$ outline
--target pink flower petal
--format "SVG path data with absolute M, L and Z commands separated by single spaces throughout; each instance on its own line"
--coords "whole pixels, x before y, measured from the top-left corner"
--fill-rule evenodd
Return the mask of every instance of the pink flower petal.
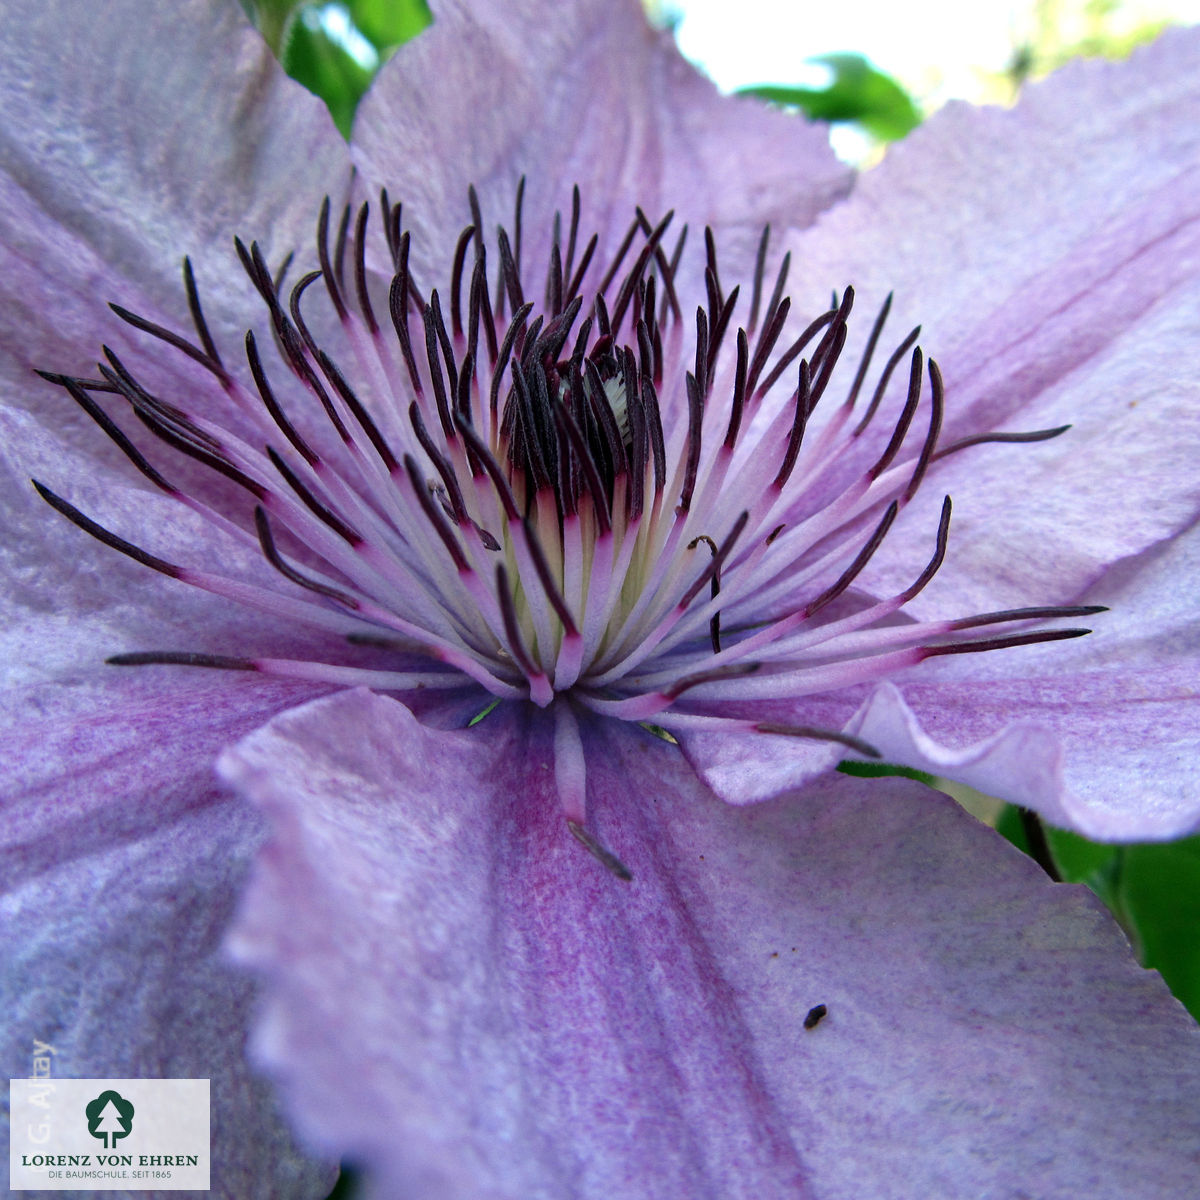
M 270 1088 L 249 1073 L 242 1049 L 255 989 L 223 960 L 220 942 L 249 860 L 262 838 L 256 816 L 217 789 L 210 764 L 220 747 L 313 689 L 201 679 L 178 680 L 169 693 L 127 686 L 129 674 L 109 671 L 110 688 L 58 688 L 46 695 L 10 690 L 0 711 L 0 879 L 0 940 L 6 965 L 0 984 L 4 1012 L 3 1058 L 12 1076 L 27 1074 L 34 1037 L 54 1045 L 53 1074 L 78 1077 L 196 1077 L 212 1079 L 213 1195 L 246 1197 L 270 1194 L 319 1199 L 327 1194 L 333 1171 L 299 1150 L 279 1116 Z
M 205 395 L 206 412 L 220 410 L 225 398 L 202 368 L 121 322 L 106 303 L 114 300 L 195 340 L 180 272 L 182 256 L 191 254 L 208 323 L 227 364 L 244 368 L 245 326 L 263 310 L 233 252 L 232 235 L 260 236 L 273 264 L 301 243 L 307 251 L 320 196 L 349 174 L 349 154 L 320 101 L 289 80 L 235 7 L 195 1 L 163 10 L 119 2 L 105 6 L 102 19 L 85 3 L 31 3 L 6 6 L 0 67 L 0 317 L 0 498 L 6 517 L 3 652 L 22 679 L 78 676 L 118 650 L 212 644 L 204 629 L 219 629 L 226 650 L 248 620 L 225 604 L 153 576 L 51 518 L 28 482 L 35 475 L 125 537 L 171 560 L 209 566 L 215 553 L 211 534 L 130 471 L 128 462 L 61 390 L 33 376 L 33 368 L 97 376 L 95 363 L 105 343 L 139 364 L 147 385 L 173 397 Z M 176 483 L 190 473 L 159 446 L 150 455 Z M 218 552 L 227 565 L 246 554 L 226 546 Z
M 632 868 L 632 884 L 612 878 L 568 837 L 552 785 L 550 721 L 536 727 L 503 708 L 470 731 L 440 734 L 420 725 L 396 702 L 361 692 L 342 694 L 281 716 L 222 758 L 225 775 L 264 809 L 273 829 L 234 935 L 237 955 L 268 975 L 270 1003 L 257 1045 L 317 1145 L 366 1161 L 384 1195 L 734 1197 L 980 1195 L 1185 1195 L 1192 1181 L 1200 1099 L 1200 1033 L 1154 975 L 1135 967 L 1121 933 L 1086 890 L 1050 885 L 1035 867 L 947 801 L 901 779 L 874 786 L 832 775 L 804 795 L 742 811 L 718 803 L 666 744 L 631 730 L 587 729 L 590 822 L 597 836 Z M 823 1004 L 825 1019 L 806 1029 L 806 1015 Z
M 272 265 L 302 242 L 307 248 L 322 195 L 346 186 L 349 154 L 320 101 L 288 78 L 236 5 L 193 0 L 161 7 L 116 0 L 100 12 L 88 4 L 21 0 L 5 6 L 0 78 L 0 305 L 0 373 L 7 401 L 42 406 L 50 389 L 31 377 L 32 368 L 87 373 L 102 343 L 120 346 L 147 337 L 125 329 L 106 306 L 112 300 L 182 331 L 191 331 L 179 270 L 183 255 L 191 255 L 214 334 L 230 358 L 240 358 L 247 313 L 261 311 L 232 250 L 233 234 L 259 238 Z M 85 444 L 97 445 L 90 421 L 67 416 L 63 438 L 78 424 L 87 429 Z
M 354 130 L 355 161 L 368 180 L 404 201 L 423 259 L 443 269 L 460 229 L 470 222 L 465 195 L 469 184 L 478 187 L 486 223 L 511 225 L 514 188 L 522 173 L 531 181 L 526 240 L 548 247 L 553 202 L 569 215 L 572 184 L 579 184 L 588 222 L 610 240 L 621 237 L 638 204 L 655 220 L 674 207 L 699 247 L 706 222 L 719 229 L 722 262 L 749 264 L 764 223 L 802 228 L 849 189 L 850 171 L 833 157 L 824 128 L 769 110 L 757 102 L 727 100 L 682 60 L 668 36 L 649 30 L 636 0 L 570 0 L 561 4 L 445 2 L 433 4 L 435 24 L 391 59 L 361 106 Z
M 876 689 L 860 688 L 761 707 L 761 720 L 845 730 L 877 747 L 884 760 L 955 780 L 1002 799 L 1034 809 L 1051 822 L 1098 840 L 1151 840 L 1178 837 L 1200 828 L 1200 806 L 1193 769 L 1200 746 L 1200 644 L 1193 591 L 1180 583 L 1200 576 L 1200 525 L 1178 538 L 1119 565 L 1088 598 L 1111 606 L 1111 611 L 1088 618 L 1093 635 L 1071 643 L 950 659 L 924 666 Z M 839 746 L 774 736 L 748 737 L 744 733 L 682 732 L 678 737 L 690 762 L 717 793 L 735 805 L 763 801 L 808 781 L 846 754 Z
M 674 733 L 686 758 L 701 779 L 726 802 L 737 805 L 753 804 L 789 793 L 820 777 L 850 755 L 845 746 L 821 739 L 736 731 L 692 729 Z M 763 722 L 837 732 L 845 729 L 872 688 L 859 686 L 832 693 L 804 697 L 802 701 L 771 702 L 755 706 L 756 719 Z
M 258 554 L 230 539 L 218 540 L 211 527 L 115 464 L 108 470 L 81 450 L 60 444 L 58 427 L 36 414 L 0 405 L 0 508 L 5 512 L 5 535 L 0 551 L 5 586 L 0 593 L 0 652 L 10 686 L 53 679 L 63 682 L 118 673 L 102 661 L 117 652 L 155 648 L 287 656 L 305 647 L 345 656 L 344 641 L 287 623 L 267 621 L 260 615 L 166 578 L 94 542 L 86 534 L 55 515 L 36 495 L 29 477 L 42 479 L 117 533 L 178 564 L 202 568 L 214 565 L 273 583 Z M 104 442 L 93 428 L 92 441 Z
M 1200 526 L 1111 573 L 1093 597 L 1111 606 L 1111 612 L 1091 619 L 1096 632 L 1056 654 L 1046 647 L 990 656 L 982 668 L 948 663 L 944 671 L 912 676 L 902 684 L 906 705 L 894 687 L 885 684 L 849 728 L 875 744 L 888 759 L 959 780 L 985 792 L 1037 810 L 1049 820 L 1099 840 L 1149 840 L 1182 836 L 1200 828 L 1200 801 L 1195 784 L 1195 765 L 1200 747 L 1200 629 L 1196 623 L 1194 590 L 1180 583 L 1200 577 Z
M 868 311 L 895 289 L 897 330 L 922 322 L 922 343 L 946 375 L 947 411 L 942 445 L 989 430 L 1027 431 L 1074 424 L 1070 433 L 1040 446 L 971 448 L 938 463 L 892 537 L 911 540 L 913 562 L 926 552 L 944 492 L 955 501 L 949 555 L 937 581 L 910 607 L 942 615 L 1071 600 L 1119 560 L 1187 527 L 1200 509 L 1200 476 L 1194 465 L 1200 426 L 1193 362 L 1200 283 L 1200 32 L 1173 32 L 1124 63 L 1078 62 L 1028 90 L 1014 110 L 949 107 L 891 152 L 877 169 L 865 173 L 851 198 L 795 243 L 815 305 L 822 304 L 831 284 L 853 283 Z M 902 555 L 872 578 L 881 593 L 906 584 Z

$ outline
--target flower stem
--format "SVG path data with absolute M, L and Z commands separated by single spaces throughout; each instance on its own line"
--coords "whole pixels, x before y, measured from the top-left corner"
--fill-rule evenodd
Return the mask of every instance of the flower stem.
M 1044 827 L 1037 813 L 1024 807 L 1018 807 L 1022 829 L 1028 844 L 1028 853 L 1054 882 L 1062 882 L 1062 877 L 1054 860 Z

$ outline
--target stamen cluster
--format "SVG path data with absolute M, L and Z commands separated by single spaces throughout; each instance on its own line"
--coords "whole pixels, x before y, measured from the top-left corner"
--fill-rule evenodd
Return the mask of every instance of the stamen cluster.
M 183 273 L 195 340 L 113 305 L 121 319 L 205 367 L 240 417 L 219 425 L 191 395 L 154 396 L 110 348 L 93 380 L 46 373 L 82 406 L 152 484 L 211 521 L 224 535 L 255 542 L 283 586 L 167 561 L 118 537 L 39 483 L 40 494 L 82 529 L 151 568 L 284 620 L 304 622 L 379 649 L 378 666 L 151 651 L 115 656 L 117 664 L 175 663 L 248 670 L 392 690 L 479 685 L 495 698 L 557 705 L 560 760 L 580 756 L 575 716 L 580 710 L 677 729 L 709 723 L 842 741 L 867 754 L 871 748 L 838 732 L 755 721 L 754 703 L 844 688 L 936 656 L 1077 636 L 1084 629 L 1033 630 L 976 638 L 978 628 L 1095 612 L 1092 607 L 1023 609 L 935 622 L 903 620 L 900 610 L 931 581 L 946 554 L 951 505 L 946 497 L 930 555 L 902 593 L 848 604 L 849 593 L 937 459 L 982 441 L 1036 441 L 1064 431 L 984 435 L 940 447 L 944 392 L 936 363 L 926 364 L 913 329 L 886 359 L 862 412 L 856 412 L 891 305 L 882 306 L 845 395 L 816 423 L 846 343 L 853 289 L 789 338 L 788 255 L 767 290 L 768 230 L 763 233 L 744 318 L 739 288 L 724 289 L 712 231 L 704 232 L 704 298 L 679 296 L 686 226 L 668 249 L 671 213 L 654 225 L 639 209 L 611 260 L 600 265 L 596 235 L 583 243 L 578 189 L 567 221 L 555 218 L 540 301 L 528 300 L 521 244 L 522 184 L 511 235 L 499 227 L 490 246 L 475 191 L 442 294 L 414 276 L 401 206 L 380 197 L 390 279 L 368 269 L 369 205 L 345 212 L 333 238 L 328 200 L 316 228 L 319 266 L 285 291 L 256 244 L 235 243 L 245 272 L 265 303 L 280 364 L 270 370 L 253 331 L 245 335 L 246 372 L 227 367 L 207 324 L 189 261 Z M 245 520 L 171 483 L 96 398 L 118 396 L 156 439 L 233 481 L 253 499 Z M 311 287 L 321 281 L 341 329 L 338 362 L 305 320 Z M 907 382 L 885 446 L 860 462 L 896 371 L 907 358 Z M 583 811 L 568 769 L 561 784 L 568 810 Z M 281 529 L 297 552 L 280 549 Z

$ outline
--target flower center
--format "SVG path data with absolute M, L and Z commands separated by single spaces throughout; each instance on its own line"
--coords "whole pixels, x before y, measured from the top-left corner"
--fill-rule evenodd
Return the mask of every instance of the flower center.
M 568 219 L 556 218 L 543 261 L 526 271 L 522 261 L 521 186 L 511 235 L 501 226 L 490 241 L 474 191 L 442 294 L 410 270 L 410 236 L 385 191 L 380 204 L 390 278 L 368 269 L 368 205 L 346 212 L 333 239 L 328 200 L 318 219 L 316 269 L 284 293 L 256 245 L 236 244 L 245 271 L 265 303 L 279 362 L 270 367 L 253 331 L 246 334 L 244 371 L 226 366 L 205 319 L 189 262 L 183 272 L 195 340 L 113 305 L 121 319 L 206 368 L 225 404 L 194 403 L 191 384 L 172 396 L 154 396 L 110 349 L 93 380 L 52 374 L 155 486 L 212 522 L 215 540 L 255 541 L 271 571 L 251 579 L 163 559 L 109 531 L 40 483 L 42 497 L 93 536 L 163 573 L 286 620 L 303 622 L 377 649 L 377 665 L 201 655 L 171 650 L 115 655 L 114 664 L 174 663 L 247 670 L 391 690 L 480 686 L 498 699 L 556 705 L 559 784 L 569 816 L 582 828 L 582 768 L 576 717 L 583 711 L 680 730 L 712 723 L 763 733 L 834 739 L 866 754 L 871 748 L 838 732 L 756 720 L 755 706 L 872 680 L 930 657 L 1077 636 L 1085 629 L 1030 629 L 1028 622 L 1098 611 L 1093 608 L 1034 608 L 925 623 L 901 612 L 934 576 L 947 549 L 950 499 L 910 587 L 881 599 L 860 581 L 935 460 L 979 441 L 1038 441 L 1065 430 L 988 434 L 941 447 L 943 383 L 909 333 L 871 378 L 891 299 L 877 316 L 853 376 L 832 401 L 854 296 L 851 288 L 805 327 L 792 330 L 786 254 L 768 287 L 769 233 L 764 231 L 747 299 L 721 279 L 714 233 L 705 231 L 701 296 L 684 294 L 687 231 L 636 213 L 621 244 L 602 266 L 596 235 L 583 243 L 578 189 Z M 169 481 L 96 398 L 120 396 L 155 438 L 237 484 L 254 500 L 243 516 Z M 339 327 L 323 345 L 305 319 L 310 286 L 321 280 Z M 544 277 L 541 303 L 525 299 L 527 281 Z M 1016 629 L 980 638 L 976 630 L 997 625 Z

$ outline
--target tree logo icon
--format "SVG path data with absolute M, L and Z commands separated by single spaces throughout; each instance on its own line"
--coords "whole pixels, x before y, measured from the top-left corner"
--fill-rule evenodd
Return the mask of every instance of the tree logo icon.
M 106 1090 L 85 1106 L 89 1134 L 104 1141 L 105 1149 L 113 1149 L 117 1140 L 128 1136 L 132 1128 L 134 1112 L 134 1105 L 114 1090 Z

